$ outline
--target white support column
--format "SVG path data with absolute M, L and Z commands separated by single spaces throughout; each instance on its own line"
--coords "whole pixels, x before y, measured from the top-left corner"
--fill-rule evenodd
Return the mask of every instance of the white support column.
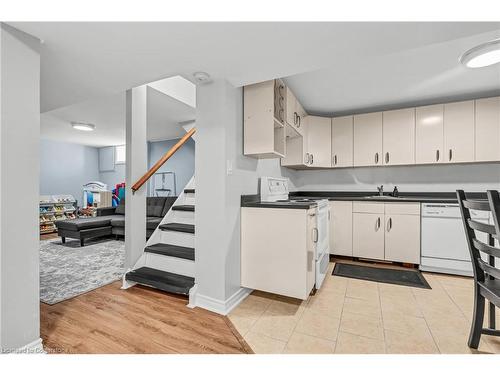
M 43 350 L 40 337 L 39 288 L 39 214 L 38 210 L 39 192 L 39 149 L 40 127 L 40 65 L 39 40 L 0 22 L 0 352 L 7 351 L 37 352 Z
M 145 185 L 136 192 L 132 193 L 131 187 L 147 170 L 147 86 L 141 86 L 127 91 L 126 96 L 126 192 L 125 205 L 126 209 L 125 236 L 126 268 L 132 267 L 142 254 L 146 241 L 146 204 L 147 186 Z

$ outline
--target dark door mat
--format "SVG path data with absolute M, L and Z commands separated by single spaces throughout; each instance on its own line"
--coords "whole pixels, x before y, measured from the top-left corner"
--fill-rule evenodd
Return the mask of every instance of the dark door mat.
M 393 284 L 412 287 L 431 289 L 430 286 L 419 270 L 405 270 L 385 268 L 380 268 L 368 266 L 340 263 L 336 263 L 332 275 L 385 283 Z

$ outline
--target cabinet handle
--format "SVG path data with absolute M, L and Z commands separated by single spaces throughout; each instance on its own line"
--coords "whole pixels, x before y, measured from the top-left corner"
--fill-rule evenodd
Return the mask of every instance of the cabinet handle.
M 284 119 L 283 120 L 284 111 L 283 109 L 279 109 L 279 119 L 282 123 Z
M 439 149 L 437 150 L 436 151 L 436 161 L 439 161 L 440 157 L 440 153 Z
M 388 164 L 390 159 L 389 152 L 386 152 L 385 159 L 386 164 Z
M 374 157 L 375 163 L 376 164 L 378 164 L 379 160 L 379 153 L 377 153 L 379 152 L 375 153 L 375 159 Z
M 337 165 L 337 155 L 334 155 L 333 160 L 333 164 L 336 165 Z
M 392 218 L 389 218 L 387 225 L 387 232 L 389 232 L 392 228 Z
M 306 153 L 305 160 L 305 164 L 309 164 L 310 158 L 310 154 L 308 153 Z
M 313 154 L 310 154 L 311 160 L 311 164 L 315 163 L 314 162 Z
M 376 229 L 374 230 L 378 231 L 380 229 L 381 221 L 380 217 L 378 217 L 376 224 Z
M 297 127 L 299 128 L 301 125 L 301 116 L 298 116 L 298 122 Z
M 319 236 L 318 230 L 317 228 L 313 228 L 313 242 L 316 243 L 318 242 Z
M 449 149 L 449 161 L 453 160 L 452 159 L 452 149 Z
M 298 125 L 297 124 L 298 119 L 297 121 L 298 117 L 298 116 L 297 112 L 294 112 L 294 125 Z

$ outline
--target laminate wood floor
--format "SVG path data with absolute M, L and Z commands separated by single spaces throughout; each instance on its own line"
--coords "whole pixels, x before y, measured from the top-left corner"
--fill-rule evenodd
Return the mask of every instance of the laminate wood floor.
M 206 353 L 252 353 L 252 351 L 227 318 L 199 308 L 191 309 L 186 307 L 187 299 L 145 287 L 135 286 L 127 290 L 120 290 L 121 282 L 116 282 L 55 305 L 41 304 L 41 334 L 47 353 Z

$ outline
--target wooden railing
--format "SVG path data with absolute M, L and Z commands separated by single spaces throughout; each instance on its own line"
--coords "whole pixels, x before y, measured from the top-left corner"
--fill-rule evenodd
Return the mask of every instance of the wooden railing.
M 196 131 L 196 128 L 192 128 L 167 152 L 159 159 L 157 163 L 146 172 L 132 187 L 132 192 L 134 192 L 141 188 L 158 170 L 172 155 L 174 155 L 177 150 L 181 147 L 193 136 Z

